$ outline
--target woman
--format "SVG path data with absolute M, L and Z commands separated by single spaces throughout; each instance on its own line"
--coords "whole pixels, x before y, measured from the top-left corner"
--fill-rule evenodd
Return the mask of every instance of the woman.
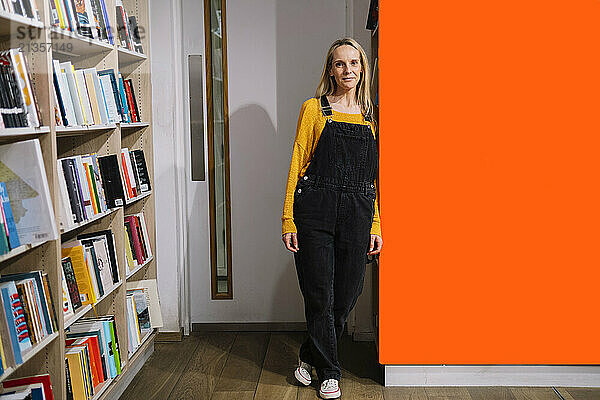
M 320 396 L 327 400 L 341 397 L 339 386 L 341 371 L 337 356 L 337 342 L 341 337 L 348 316 L 362 290 L 367 255 L 379 254 L 383 244 L 380 225 L 375 182 L 378 166 L 378 157 L 369 87 L 369 68 L 365 52 L 354 39 L 344 38 L 333 43 L 329 50 L 315 97 L 305 101 L 301 108 L 288 179 L 282 219 L 283 231 L 282 239 L 287 249 L 293 252 L 300 286 L 304 299 L 308 336 L 300 348 L 299 363 L 294 375 L 304 386 L 311 383 L 311 370 L 314 365 L 320 383 Z

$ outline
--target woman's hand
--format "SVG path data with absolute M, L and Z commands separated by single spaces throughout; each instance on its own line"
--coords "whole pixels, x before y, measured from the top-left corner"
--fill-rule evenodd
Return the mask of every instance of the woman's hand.
M 379 254 L 382 248 L 383 244 L 383 240 L 381 236 L 377 235 L 371 234 L 370 245 L 368 255 L 372 255 Z
M 295 253 L 299 250 L 297 238 L 297 233 L 291 232 L 293 233 L 286 233 L 282 236 L 282 240 L 284 243 L 286 248 L 290 251 Z

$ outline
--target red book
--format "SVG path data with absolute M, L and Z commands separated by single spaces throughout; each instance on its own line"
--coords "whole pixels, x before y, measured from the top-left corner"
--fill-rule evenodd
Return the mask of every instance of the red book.
M 133 98 L 131 95 L 131 88 L 124 79 L 123 82 L 123 86 L 125 89 L 125 93 L 127 96 L 127 106 L 129 109 L 129 117 L 131 118 L 131 122 L 139 122 L 136 117 L 135 115 L 135 111 L 133 107 Z
M 46 400 L 53 400 L 52 386 L 50 381 L 50 377 L 47 373 L 46 375 L 38 375 L 29 377 L 6 380 L 2 383 L 4 388 L 10 388 L 14 387 L 23 386 L 36 383 L 42 383 L 43 385 L 44 395 Z
M 140 240 L 141 239 L 138 234 L 137 222 L 134 217 L 135 216 L 125 216 L 125 221 L 130 225 L 130 229 L 134 246 L 135 255 L 137 260 L 139 264 L 142 264 L 145 260 L 142 250 Z
M 121 159 L 122 163 L 121 167 L 126 185 L 127 190 L 129 199 L 135 197 L 132 186 L 131 187 L 130 179 L 127 166 L 125 155 L 122 151 L 121 153 Z

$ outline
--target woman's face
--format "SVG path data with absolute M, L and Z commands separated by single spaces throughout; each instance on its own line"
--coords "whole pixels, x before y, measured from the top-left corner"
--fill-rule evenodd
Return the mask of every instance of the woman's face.
M 344 45 L 334 49 L 330 75 L 333 76 L 337 84 L 338 88 L 347 91 L 355 88 L 359 81 L 362 69 L 360 59 L 360 51 L 349 45 Z

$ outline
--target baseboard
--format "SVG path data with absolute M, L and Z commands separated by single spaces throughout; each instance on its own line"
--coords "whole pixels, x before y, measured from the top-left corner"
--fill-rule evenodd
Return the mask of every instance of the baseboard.
M 192 323 L 192 332 L 223 331 L 266 331 L 270 332 L 277 331 L 306 331 L 306 322 L 249 322 L 247 323 Z
M 183 328 L 181 328 L 180 331 L 171 331 L 161 332 L 159 331 L 157 335 L 156 342 L 181 342 L 183 338 Z
M 558 386 L 569 387 L 600 387 L 600 366 L 556 366 L 552 365 L 544 366 L 511 365 L 475 366 L 446 365 L 434 366 L 400 365 L 385 365 L 385 386 L 521 386 L 544 387 Z

